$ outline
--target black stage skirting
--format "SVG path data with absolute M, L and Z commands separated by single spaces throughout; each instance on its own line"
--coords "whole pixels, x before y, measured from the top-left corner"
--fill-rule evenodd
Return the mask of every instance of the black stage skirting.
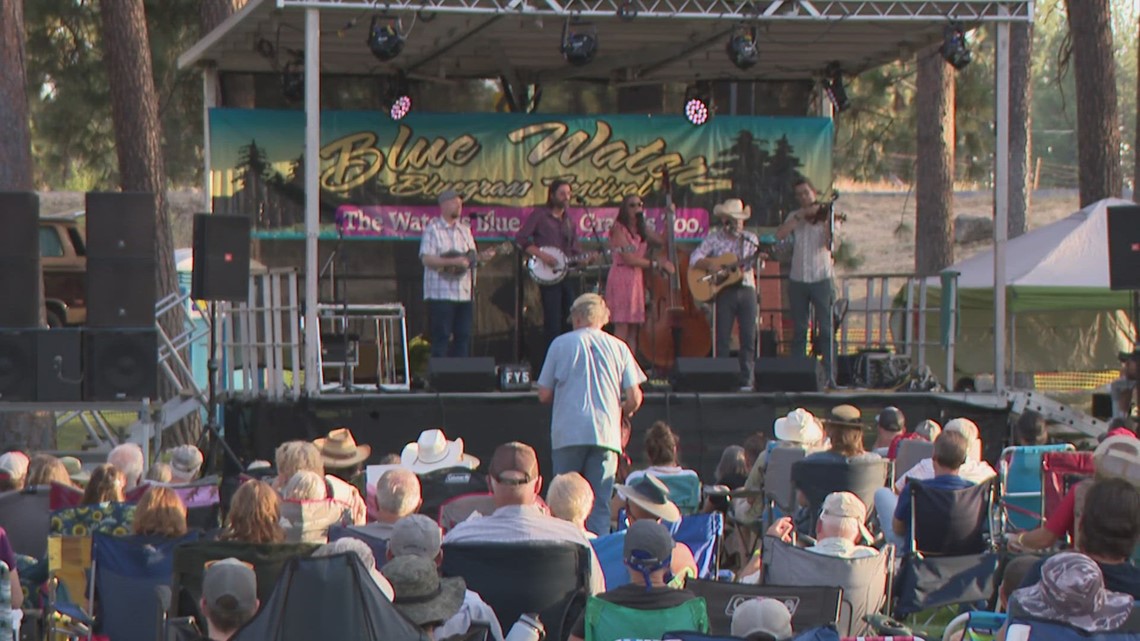
M 224 411 L 227 441 L 245 463 L 258 458 L 272 461 L 275 447 L 286 440 L 318 438 L 337 426 L 350 428 L 358 443 L 372 445 L 371 464 L 387 453 L 398 453 L 424 429 L 442 428 L 449 438 L 463 437 L 466 451 L 487 462 L 497 445 L 517 439 L 536 448 L 544 475 L 550 468 L 550 408 L 539 403 L 535 393 L 446 394 L 412 393 L 405 394 L 332 396 L 288 402 L 260 400 L 227 401 Z M 804 407 L 823 417 L 831 406 L 848 402 L 861 408 L 868 425 L 881 407 L 892 405 L 901 408 L 910 426 L 929 418 L 943 424 L 952 418 L 966 416 L 979 424 L 988 461 L 997 460 L 1008 433 L 1008 409 L 987 407 L 946 396 L 915 393 L 877 394 L 743 394 L 649 393 L 633 422 L 634 429 L 629 448 L 635 466 L 644 465 L 644 434 L 653 421 L 664 420 L 680 435 L 682 465 L 699 470 L 704 478 L 711 478 L 724 447 L 741 443 L 757 430 L 771 438 L 773 420 L 796 407 Z M 873 432 L 868 431 L 868 443 L 873 441 Z

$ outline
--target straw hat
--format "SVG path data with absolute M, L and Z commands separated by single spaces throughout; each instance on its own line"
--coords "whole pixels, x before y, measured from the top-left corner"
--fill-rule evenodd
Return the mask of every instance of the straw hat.
M 750 206 L 745 206 L 740 198 L 731 198 L 714 206 L 713 211 L 714 216 L 720 216 L 732 218 L 738 220 L 748 220 L 751 216 L 751 210 Z
M 338 428 L 331 431 L 326 438 L 315 439 L 314 443 L 320 451 L 323 462 L 326 468 L 339 469 L 352 467 L 366 460 L 371 454 L 371 445 L 358 445 L 350 431 L 346 428 Z

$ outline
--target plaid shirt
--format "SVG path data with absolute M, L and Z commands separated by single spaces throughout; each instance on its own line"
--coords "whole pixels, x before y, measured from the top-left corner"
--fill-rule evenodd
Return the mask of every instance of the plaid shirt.
M 475 250 L 476 246 L 469 226 L 460 219 L 450 224 L 442 218 L 435 218 L 428 223 L 423 232 L 419 254 L 421 258 L 426 255 L 441 256 L 445 253 L 453 250 L 463 253 Z M 423 284 L 424 300 L 438 300 L 464 302 L 472 299 L 474 270 L 470 270 L 462 275 L 445 275 L 439 270 L 425 266 Z
M 730 235 L 720 228 L 713 229 L 690 256 L 690 264 L 695 263 L 703 258 L 714 258 L 730 253 L 735 255 L 738 259 L 755 255 L 758 251 L 759 242 L 757 237 L 753 232 L 743 231 L 737 236 Z M 751 259 L 742 269 L 742 285 L 755 288 L 756 282 L 753 268 L 755 261 Z

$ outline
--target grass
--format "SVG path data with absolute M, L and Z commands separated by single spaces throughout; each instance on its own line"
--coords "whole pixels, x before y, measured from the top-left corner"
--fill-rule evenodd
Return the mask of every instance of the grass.
M 78 416 L 57 426 L 57 449 L 63 451 L 82 451 L 89 440 L 89 433 Z M 133 412 L 103 412 L 102 415 L 114 434 L 121 439 L 127 437 L 129 426 L 137 420 L 137 414 Z

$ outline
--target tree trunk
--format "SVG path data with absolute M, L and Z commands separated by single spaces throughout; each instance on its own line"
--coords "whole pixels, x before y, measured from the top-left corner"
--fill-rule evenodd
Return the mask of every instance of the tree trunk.
M 121 186 L 124 191 L 147 192 L 154 194 L 157 219 L 155 245 L 157 292 L 160 298 L 177 291 L 177 278 L 173 253 L 173 242 L 167 195 L 167 182 L 161 144 L 163 137 L 154 82 L 148 34 L 143 0 L 104 0 L 100 7 L 103 37 Z M 197 413 L 163 434 L 164 443 L 196 443 L 200 434 L 200 422 Z M 160 320 L 164 331 L 172 337 L 182 333 L 185 321 L 184 309 L 177 307 Z M 170 399 L 180 392 L 179 386 L 160 374 L 159 379 L 159 394 L 162 400 Z
M 954 166 L 955 158 L 955 85 L 954 70 L 942 58 L 937 49 L 928 49 L 918 54 L 916 97 L 916 153 L 916 238 L 915 271 L 920 276 L 934 275 L 953 263 L 953 231 L 952 227 Z
M 1009 120 L 1010 129 L 1009 144 L 1010 161 L 1009 166 L 1009 205 L 1007 231 L 1009 239 L 1025 234 L 1028 227 L 1028 209 L 1030 205 L 1032 188 L 1031 165 L 1032 158 L 1031 119 L 1032 86 L 1031 82 L 1033 29 L 1031 24 L 1018 22 L 1010 26 L 1010 97 Z
M 1082 207 L 1107 197 L 1120 196 L 1122 187 L 1122 172 L 1120 160 L 1121 139 L 1117 109 L 1118 96 L 1115 75 L 1110 18 L 1110 0 L 1067 0 L 1066 5 L 1073 52 L 1072 67 L 1075 71 L 1077 103 L 1077 129 L 1080 203 Z
M 24 25 L 22 0 L 0 0 L 0 191 L 33 191 L 34 185 L 29 114 L 26 90 Z M 0 450 L 16 448 L 26 451 L 56 449 L 55 421 L 53 412 L 30 412 L 24 413 L 2 412 L 0 416 Z M 37 308 L 41 310 L 41 324 L 44 324 L 42 279 L 41 275 L 37 298 Z M 37 264 L 36 273 L 42 273 Z
M 255 107 L 255 88 L 252 74 L 233 73 L 222 73 L 219 80 L 221 85 L 221 98 L 218 102 L 219 106 L 251 109 Z M 249 0 L 201 0 L 200 11 L 200 32 L 203 37 L 218 26 L 227 18 L 242 8 Z

